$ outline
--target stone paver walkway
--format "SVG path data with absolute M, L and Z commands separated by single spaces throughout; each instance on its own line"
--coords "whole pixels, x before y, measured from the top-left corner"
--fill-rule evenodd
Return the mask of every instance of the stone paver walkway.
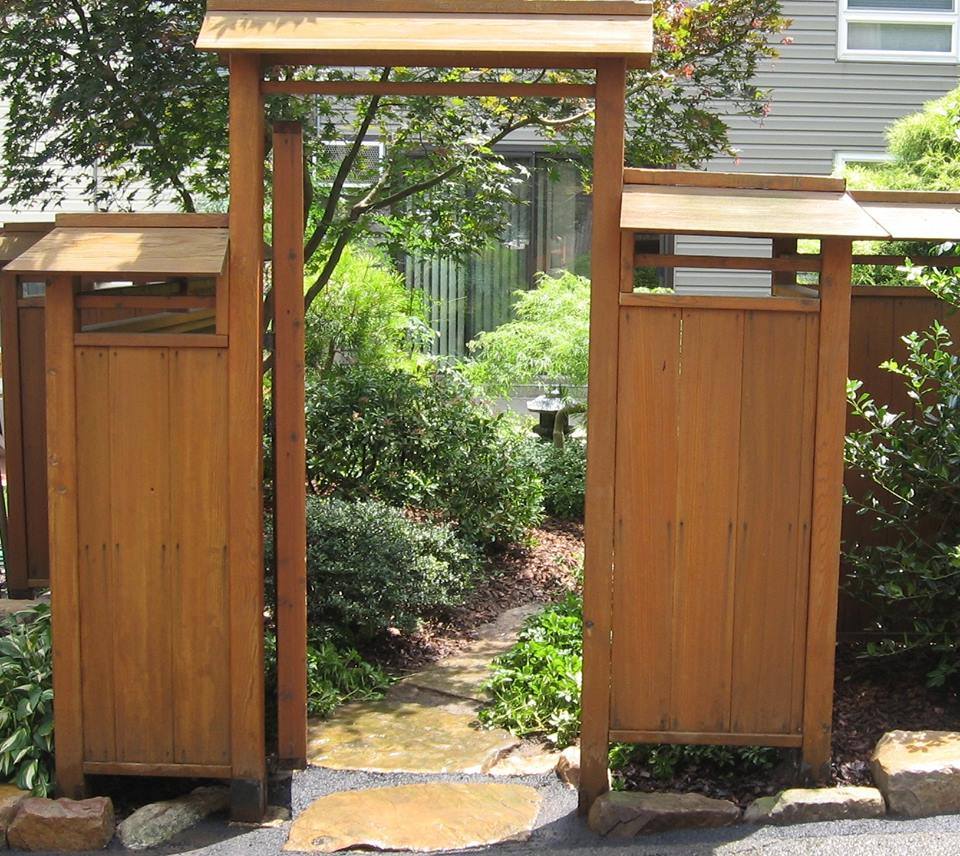
M 311 721 L 308 732 L 308 760 L 311 765 L 336 770 L 433 775 L 490 773 L 495 779 L 467 782 L 436 781 L 331 793 L 314 801 L 292 822 L 286 851 L 329 852 L 352 849 L 428 852 L 476 847 L 527 838 L 537 818 L 542 798 L 534 787 L 504 782 L 501 777 L 551 773 L 558 757 L 525 744 L 504 730 L 480 728 L 476 720 L 492 661 L 513 645 L 524 620 L 539 609 L 535 604 L 512 609 L 478 631 L 478 638 L 456 655 L 399 681 L 381 701 L 344 705 L 328 721 Z

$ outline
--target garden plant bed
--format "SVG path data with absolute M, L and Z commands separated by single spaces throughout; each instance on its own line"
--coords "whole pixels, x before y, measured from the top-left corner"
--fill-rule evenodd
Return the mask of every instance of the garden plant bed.
M 956 692 L 926 686 L 926 670 L 921 666 L 904 662 L 901 668 L 892 669 L 889 662 L 868 662 L 857 658 L 851 650 L 842 648 L 838 656 L 834 713 L 832 780 L 828 785 L 872 785 L 870 759 L 878 740 L 886 732 L 898 729 L 911 731 L 934 730 L 954 731 L 960 728 L 960 700 Z M 708 759 L 679 763 L 673 777 L 657 779 L 647 763 L 628 762 L 617 776 L 625 790 L 652 791 L 696 792 L 712 797 L 732 800 L 744 808 L 755 798 L 774 794 L 783 788 L 796 786 L 789 754 L 769 751 L 774 765 L 766 769 L 745 769 L 742 765 L 722 766 Z
M 412 672 L 455 653 L 474 638 L 476 628 L 493 620 L 508 609 L 527 603 L 551 603 L 577 586 L 583 557 L 583 524 L 549 519 L 531 532 L 527 543 L 511 545 L 487 558 L 489 568 L 465 604 L 443 618 L 424 621 L 418 631 L 409 635 L 399 634 L 389 641 L 366 653 L 392 671 Z

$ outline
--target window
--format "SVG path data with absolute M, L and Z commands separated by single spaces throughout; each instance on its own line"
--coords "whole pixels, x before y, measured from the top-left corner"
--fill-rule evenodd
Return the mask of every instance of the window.
M 834 158 L 834 167 L 833 174 L 842 176 L 845 169 L 849 166 L 857 166 L 865 164 L 889 162 L 893 160 L 893 157 L 885 151 L 865 152 L 858 152 L 840 151 L 835 153 Z
M 858 59 L 873 61 L 940 62 L 956 63 L 958 59 L 959 0 L 840 0 L 840 22 L 838 44 L 838 58 L 844 60 Z

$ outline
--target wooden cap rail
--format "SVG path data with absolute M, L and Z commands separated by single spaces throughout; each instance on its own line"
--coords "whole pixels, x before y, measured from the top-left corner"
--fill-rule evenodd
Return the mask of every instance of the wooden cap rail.
M 396 13 L 475 14 L 577 15 L 640 16 L 652 14 L 652 3 L 632 0 L 269 0 L 257 3 L 252 0 L 208 0 L 207 12 L 220 11 L 243 12 L 345 12 L 354 13 L 387 12 Z

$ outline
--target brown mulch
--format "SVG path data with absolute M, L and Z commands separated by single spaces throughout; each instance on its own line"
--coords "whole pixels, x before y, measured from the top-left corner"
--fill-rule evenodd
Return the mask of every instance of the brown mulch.
M 885 732 L 893 730 L 960 730 L 960 699 L 956 693 L 926 686 L 926 669 L 903 663 L 866 661 L 856 658 L 849 650 L 842 650 L 838 657 L 834 711 L 832 785 L 871 785 L 870 757 L 877 742 Z M 708 761 L 687 764 L 670 779 L 656 779 L 648 767 L 639 763 L 630 764 L 623 772 L 624 785 L 630 790 L 697 792 L 716 798 L 729 799 L 744 807 L 756 797 L 774 794 L 786 787 L 797 786 L 796 753 L 779 752 L 780 761 L 770 769 L 752 770 L 722 768 Z
M 530 603 L 550 603 L 577 587 L 583 559 L 583 524 L 561 521 L 548 521 L 531 532 L 527 545 L 514 545 L 487 559 L 488 565 L 483 580 L 464 605 L 439 618 L 424 622 L 417 633 L 407 636 L 398 635 L 380 649 L 369 653 L 390 669 L 403 672 L 414 671 L 456 652 L 475 637 L 476 628 L 495 619 L 506 610 Z

